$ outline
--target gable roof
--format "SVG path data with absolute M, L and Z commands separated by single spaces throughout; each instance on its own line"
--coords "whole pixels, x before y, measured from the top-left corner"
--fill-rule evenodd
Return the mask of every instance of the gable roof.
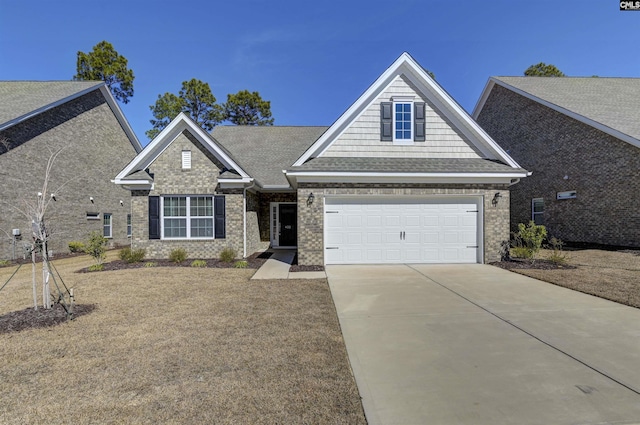
M 0 81 L 0 131 L 15 125 L 32 117 L 96 90 L 100 90 L 133 146 L 137 153 L 143 148 L 110 91 L 104 82 L 100 81 Z
M 640 148 L 640 120 L 638 120 L 638 110 L 640 106 L 640 78 L 563 77 L 559 78 L 525 77 L 491 77 L 486 85 L 473 113 L 474 118 L 478 117 L 492 89 L 496 84 L 600 130 Z
M 150 185 L 152 182 L 149 178 L 137 179 L 131 176 L 145 176 L 141 171 L 146 170 L 162 153 L 170 144 L 186 130 L 191 134 L 213 155 L 229 170 L 235 171 L 241 178 L 235 178 L 229 179 L 242 183 L 253 181 L 249 175 L 222 146 L 188 116 L 184 113 L 181 113 L 172 120 L 170 124 L 157 135 L 115 178 L 113 182 L 117 184 L 130 186 L 139 185 Z
M 409 80 L 420 92 L 427 99 L 463 134 L 486 159 L 499 160 L 514 168 L 519 168 L 518 164 L 477 124 L 451 96 L 430 77 L 427 73 L 406 51 L 380 76 L 294 164 L 295 167 L 300 166 L 310 159 L 321 156 L 334 142 L 375 100 L 396 77 L 403 76 Z
M 210 135 L 225 148 L 237 161 L 248 174 L 256 180 L 256 184 L 266 189 L 289 188 L 289 184 L 282 171 L 289 167 L 327 130 L 327 126 L 309 127 L 283 126 L 216 126 Z

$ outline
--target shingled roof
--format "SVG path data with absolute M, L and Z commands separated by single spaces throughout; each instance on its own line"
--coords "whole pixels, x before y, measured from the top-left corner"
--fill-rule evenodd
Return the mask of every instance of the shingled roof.
M 629 136 L 640 141 L 640 120 L 638 120 L 638 111 L 640 107 L 640 78 L 565 77 L 559 78 L 524 77 L 492 77 L 490 81 L 517 92 L 562 112 L 575 114 L 588 120 Z M 476 108 L 477 113 L 482 106 L 482 99 Z
M 527 172 L 520 168 L 514 168 L 496 161 L 478 158 L 432 158 L 428 159 L 418 158 L 377 158 L 345 157 L 341 158 L 331 157 L 319 157 L 311 160 L 301 166 L 292 167 L 289 171 L 321 172 L 344 172 L 367 173 L 474 173 Z
M 279 126 L 216 126 L 211 135 L 226 151 L 230 153 L 242 168 L 262 187 L 277 186 L 290 187 L 283 171 L 291 166 L 328 128 L 323 126 L 313 127 Z
M 24 118 L 45 110 L 69 99 L 98 88 L 105 83 L 93 81 L 0 81 L 0 129 L 8 127 Z

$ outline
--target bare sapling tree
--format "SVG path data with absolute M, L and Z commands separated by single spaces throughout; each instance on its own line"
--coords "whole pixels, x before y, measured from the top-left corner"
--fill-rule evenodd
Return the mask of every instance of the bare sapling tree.
M 52 190 L 50 186 L 54 165 L 56 160 L 64 148 L 60 148 L 54 150 L 50 149 L 50 154 L 46 164 L 43 182 L 40 191 L 30 197 L 23 198 L 21 207 L 14 207 L 14 209 L 31 221 L 32 239 L 31 251 L 32 265 L 32 279 L 34 307 L 37 311 L 37 294 L 36 267 L 36 253 L 39 249 L 42 259 L 42 286 L 43 308 L 48 309 L 52 308 L 51 296 L 49 284 L 50 275 L 49 264 L 48 241 L 51 234 L 50 229 L 46 226 L 45 221 L 47 210 L 56 195 L 70 181 L 68 181 Z

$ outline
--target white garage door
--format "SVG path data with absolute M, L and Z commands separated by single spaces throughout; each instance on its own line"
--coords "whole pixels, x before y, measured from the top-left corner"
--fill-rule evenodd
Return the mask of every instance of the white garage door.
M 325 264 L 355 264 L 412 263 L 475 263 L 479 261 L 479 211 L 480 199 L 471 197 L 463 198 L 394 198 L 388 199 L 368 197 L 364 198 L 325 198 Z

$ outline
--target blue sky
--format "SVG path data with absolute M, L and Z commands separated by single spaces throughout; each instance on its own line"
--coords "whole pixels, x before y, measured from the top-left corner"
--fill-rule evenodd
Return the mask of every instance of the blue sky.
M 640 57 L 637 46 L 640 36 L 640 12 L 620 12 L 618 0 L 542 0 L 530 1 L 478 0 L 306 1 L 251 0 L 237 1 L 198 0 L 187 1 L 87 0 L 0 0 L 0 80 L 69 80 L 75 74 L 77 51 L 89 52 L 99 41 L 108 40 L 128 61 L 135 75 L 133 99 L 121 108 L 143 144 L 148 142 L 144 132 L 150 128 L 150 107 L 161 93 L 179 91 L 181 82 L 195 77 L 209 83 L 217 100 L 224 103 L 227 94 L 244 89 L 258 92 L 271 103 L 276 125 L 331 125 L 404 50 L 410 53 L 421 65 L 435 73 L 437 81 L 470 113 L 490 75 L 521 75 L 529 65 L 540 62 L 552 63 L 569 76 L 591 76 L 640 77 Z

